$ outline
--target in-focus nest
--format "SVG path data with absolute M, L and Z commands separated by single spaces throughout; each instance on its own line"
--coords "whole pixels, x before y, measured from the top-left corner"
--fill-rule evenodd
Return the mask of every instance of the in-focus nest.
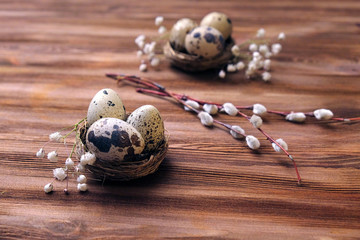
M 174 50 L 170 43 L 171 42 L 167 42 L 164 47 L 164 54 L 171 64 L 185 71 L 192 72 L 198 72 L 207 70 L 212 69 L 216 69 L 221 68 L 229 62 L 233 56 L 231 50 L 235 43 L 231 37 L 225 43 L 225 48 L 223 52 L 218 55 L 214 57 L 209 59 L 205 59 L 200 57 L 183 52 L 181 52 Z
M 101 159 L 97 158 L 95 163 L 92 165 L 87 165 L 87 169 L 94 175 L 94 177 L 102 181 L 108 180 L 115 181 L 127 181 L 143 177 L 153 173 L 157 170 L 161 163 L 164 159 L 168 148 L 168 138 L 169 137 L 165 136 L 164 140 L 160 143 L 158 148 L 151 152 L 137 155 L 132 159 L 128 161 L 105 161 Z M 80 135 L 81 143 L 78 144 L 77 153 L 79 157 L 87 150 L 86 143 L 86 133 L 87 129 L 85 127 L 80 130 Z

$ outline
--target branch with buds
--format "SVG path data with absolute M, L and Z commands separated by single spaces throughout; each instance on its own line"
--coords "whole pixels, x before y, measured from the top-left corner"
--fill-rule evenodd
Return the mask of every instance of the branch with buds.
M 111 74 L 106 74 L 107 77 L 117 80 L 118 83 L 123 82 L 131 82 L 142 87 L 136 89 L 140 93 L 150 94 L 162 97 L 169 97 L 182 105 L 186 111 L 191 111 L 196 113 L 203 125 L 209 127 L 215 124 L 219 126 L 225 127 L 234 138 L 239 139 L 245 138 L 247 144 L 249 148 L 255 150 L 260 147 L 260 143 L 258 139 L 251 135 L 246 135 L 244 130 L 240 126 L 227 124 L 217 120 L 211 116 L 219 112 L 224 112 L 230 116 L 234 116 L 238 115 L 248 120 L 271 144 L 275 151 L 284 153 L 292 161 L 296 174 L 299 186 L 301 183 L 301 178 L 295 161 L 293 157 L 288 151 L 288 146 L 284 140 L 280 138 L 276 140 L 267 133 L 261 128 L 262 124 L 262 120 L 261 116 L 267 112 L 276 114 L 286 116 L 286 120 L 295 121 L 299 120 L 299 117 L 294 117 L 294 113 L 291 113 L 272 111 L 267 110 L 262 104 L 255 104 L 252 106 L 236 106 L 231 103 L 227 103 L 221 104 L 208 101 L 200 100 L 181 94 L 179 94 L 169 91 L 162 86 L 152 81 L 134 76 Z M 313 114 L 307 113 L 308 116 L 312 116 L 320 120 L 327 120 L 331 119 L 335 121 L 355 121 L 360 120 L 360 118 L 333 118 L 333 113 L 329 110 L 324 109 L 314 110 Z M 251 117 L 242 112 L 243 109 L 252 110 L 254 114 Z M 200 110 L 201 105 L 204 111 Z

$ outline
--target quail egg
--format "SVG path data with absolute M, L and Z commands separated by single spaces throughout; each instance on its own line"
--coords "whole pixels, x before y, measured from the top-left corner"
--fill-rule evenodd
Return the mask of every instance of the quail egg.
M 232 23 L 230 19 L 223 13 L 218 12 L 214 12 L 207 14 L 202 20 L 199 26 L 209 26 L 214 28 L 221 32 L 225 40 L 226 39 L 230 36 L 231 36 L 232 30 Z
M 170 43 L 174 50 L 179 51 L 184 51 L 185 49 L 185 38 L 188 33 L 194 28 L 197 27 L 197 23 L 192 20 L 188 18 L 183 18 L 179 20 L 173 25 L 173 26 L 171 30 L 169 39 Z
M 90 152 L 94 153 L 97 158 L 106 161 L 125 161 L 132 160 L 135 155 L 139 154 L 143 151 L 145 144 L 143 139 L 140 133 L 136 129 L 126 122 L 122 120 L 115 118 L 102 118 L 93 123 L 90 127 L 87 132 L 86 139 L 86 144 Z
M 99 119 L 108 117 L 117 118 L 125 120 L 126 116 L 125 108 L 122 101 L 118 95 L 114 90 L 110 89 L 102 89 L 94 96 L 89 105 L 87 115 L 87 121 L 89 126 Z
M 193 29 L 193 31 L 186 35 L 185 44 L 186 49 L 189 54 L 196 55 L 202 58 L 211 58 L 217 55 L 223 51 L 224 47 L 224 39 L 222 35 L 219 31 L 214 28 L 206 26 L 201 26 Z
M 151 105 L 145 105 L 138 108 L 129 115 L 127 122 L 139 131 L 145 142 L 145 152 L 155 150 L 164 139 L 164 125 L 158 109 Z

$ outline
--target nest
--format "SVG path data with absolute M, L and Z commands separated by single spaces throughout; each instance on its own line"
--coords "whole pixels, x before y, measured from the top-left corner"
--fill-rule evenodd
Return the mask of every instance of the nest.
M 225 49 L 221 54 L 209 59 L 205 59 L 198 56 L 188 54 L 184 52 L 180 52 L 173 49 L 169 41 L 164 47 L 164 54 L 173 66 L 177 67 L 185 71 L 190 72 L 198 72 L 207 70 L 212 69 L 221 68 L 229 62 L 233 57 L 231 50 L 235 43 L 231 37 L 226 42 Z
M 153 173 L 156 171 L 164 159 L 168 148 L 168 138 L 167 135 L 159 145 L 158 148 L 151 152 L 143 154 L 136 155 L 133 159 L 126 161 L 105 161 L 101 159 L 97 158 L 93 165 L 87 165 L 87 169 L 91 172 L 96 179 L 103 181 L 107 180 L 114 181 L 127 181 L 143 177 Z M 77 150 L 77 154 L 79 157 L 87 150 L 86 143 L 86 133 L 87 129 L 84 128 L 80 130 L 80 137 L 81 141 L 80 145 Z

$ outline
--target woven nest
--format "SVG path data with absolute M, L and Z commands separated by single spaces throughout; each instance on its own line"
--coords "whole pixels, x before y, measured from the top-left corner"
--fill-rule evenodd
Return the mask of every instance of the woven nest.
M 157 149 L 151 152 L 137 155 L 132 159 L 128 161 L 105 161 L 101 159 L 97 158 L 93 165 L 87 165 L 87 169 L 93 174 L 95 178 L 103 181 L 107 180 L 116 181 L 127 181 L 143 177 L 153 173 L 156 171 L 164 159 L 168 148 L 168 138 L 167 135 L 159 145 Z M 77 150 L 77 153 L 79 157 L 87 150 L 86 143 L 86 131 L 85 126 L 80 132 L 80 137 L 81 141 L 80 145 Z
M 198 72 L 216 68 L 220 68 L 227 64 L 231 60 L 233 56 L 231 50 L 235 43 L 231 37 L 226 42 L 225 49 L 221 54 L 214 57 L 210 59 L 205 59 L 198 56 L 188 54 L 184 52 L 180 52 L 173 49 L 169 41 L 164 47 L 164 54 L 173 66 L 177 67 L 185 71 L 192 72 Z

